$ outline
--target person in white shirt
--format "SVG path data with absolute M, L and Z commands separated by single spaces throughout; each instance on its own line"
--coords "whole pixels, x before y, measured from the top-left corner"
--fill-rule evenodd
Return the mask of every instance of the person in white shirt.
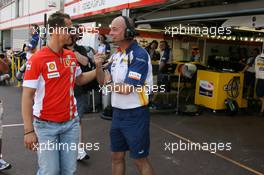
M 160 73 L 164 73 L 165 70 L 166 72 L 166 65 L 170 63 L 171 63 L 171 62 L 173 58 L 172 50 L 169 46 L 167 41 L 163 40 L 165 41 L 161 41 L 159 46 L 160 50 L 160 56 L 159 67 L 159 71 Z
M 101 54 L 105 54 L 107 59 L 110 57 L 111 49 L 110 45 L 107 41 L 106 42 L 107 38 L 104 34 L 100 34 L 98 38 L 99 42 L 100 41 L 97 52 Z
M 113 42 L 119 47 L 115 53 L 109 59 L 113 61 L 109 64 L 109 70 L 111 74 L 104 73 L 102 67 L 102 54 L 95 55 L 96 69 L 98 82 L 103 86 L 104 82 L 107 89 L 112 92 L 112 96 L 111 101 L 113 109 L 113 116 L 110 134 L 111 140 L 112 162 L 112 175 L 118 175 L 125 174 L 125 155 L 128 150 L 130 152 L 130 156 L 133 160 L 138 170 L 141 175 L 155 175 L 148 159 L 150 143 L 150 134 L 149 132 L 150 118 L 148 106 L 148 94 L 150 93 L 153 81 L 152 76 L 152 68 L 150 56 L 144 48 L 140 47 L 134 39 L 136 32 L 131 19 L 121 16 L 116 18 L 112 21 L 110 34 L 113 38 Z
M 248 58 L 246 61 L 246 65 L 245 78 L 244 82 L 245 92 L 246 98 L 253 98 L 254 96 L 255 78 L 256 80 L 255 67 L 255 61 L 256 57 L 260 54 L 260 50 L 257 48 L 255 48 L 252 53 L 252 57 Z
M 261 100 L 262 105 L 261 107 L 260 116 L 264 117 L 264 53 L 263 53 L 257 57 L 255 61 L 255 68 L 257 84 L 256 87 L 256 93 L 257 97 Z
M 160 55 L 159 66 L 157 80 L 158 87 L 164 86 L 165 84 L 165 88 L 166 92 L 170 92 L 170 82 L 169 84 L 168 66 L 171 62 L 173 58 L 173 55 L 172 50 L 169 46 L 167 41 L 163 40 L 165 41 L 160 41 L 159 47 L 160 49 Z M 160 91 L 161 91 L 160 87 L 159 90 Z

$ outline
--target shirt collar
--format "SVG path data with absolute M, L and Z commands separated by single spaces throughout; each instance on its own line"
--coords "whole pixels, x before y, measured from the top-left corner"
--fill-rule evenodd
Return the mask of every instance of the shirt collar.
M 138 46 L 138 43 L 135 41 L 133 41 L 129 46 L 129 47 L 124 50 L 123 50 L 119 47 L 117 48 L 117 52 L 123 52 L 128 53 L 132 50 L 137 46 Z
M 138 43 L 135 41 L 133 41 L 128 48 L 125 49 L 125 52 L 128 53 L 132 50 L 137 46 L 138 46 Z

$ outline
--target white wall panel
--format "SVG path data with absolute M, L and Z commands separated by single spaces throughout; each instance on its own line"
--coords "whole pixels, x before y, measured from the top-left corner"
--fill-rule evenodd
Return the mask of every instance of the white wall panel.
M 5 21 L 11 19 L 12 15 L 12 10 L 11 5 L 10 5 L 6 7 L 1 10 L 1 21 Z
M 47 8 L 47 1 L 45 0 L 29 0 L 30 6 L 30 13 L 34 13 L 40 11 L 41 11 Z

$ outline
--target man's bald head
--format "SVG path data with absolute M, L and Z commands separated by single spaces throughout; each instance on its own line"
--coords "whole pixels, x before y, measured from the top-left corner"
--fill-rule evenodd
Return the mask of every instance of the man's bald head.
M 132 29 L 134 28 L 134 24 L 132 19 L 128 18 L 127 17 L 127 22 L 125 18 L 125 17 L 120 16 L 115 18 L 114 18 L 111 24 L 111 30 L 109 34 L 110 34 L 111 37 L 112 35 L 113 42 L 117 43 L 118 44 L 119 44 L 121 40 L 122 42 L 126 40 L 128 38 L 125 38 L 125 33 L 127 28 L 132 28 Z M 127 24 L 128 23 L 130 24 Z
M 130 18 L 121 16 L 119 16 L 115 18 L 114 19 L 112 22 L 112 24 L 116 24 L 116 23 L 120 25 L 122 27 L 124 27 L 124 29 L 128 27 L 133 28 L 135 27 L 133 20 Z M 125 17 L 126 18 L 127 18 L 127 23 L 126 21 Z M 130 24 L 127 24 L 128 23 Z M 130 26 L 127 26 L 128 25 Z
M 111 24 L 112 27 L 112 25 L 120 27 L 124 29 L 127 27 L 126 24 L 126 23 L 123 17 L 121 16 L 114 18 Z

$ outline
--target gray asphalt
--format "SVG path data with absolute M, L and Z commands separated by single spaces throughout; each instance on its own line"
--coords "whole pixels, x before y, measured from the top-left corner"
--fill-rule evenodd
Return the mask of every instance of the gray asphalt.
M 233 117 L 229 117 L 224 114 L 218 115 L 207 113 L 197 117 L 177 116 L 173 114 L 161 113 L 156 113 L 152 115 L 151 126 L 151 152 L 150 159 L 157 175 L 245 175 L 264 174 L 264 141 L 263 137 L 264 129 L 264 118 L 253 116 L 244 115 Z M 23 143 L 23 126 L 13 124 L 22 124 L 22 119 L 20 110 L 21 102 L 21 89 L 16 87 L 6 86 L 0 86 L 0 98 L 3 99 L 5 110 L 3 144 L 3 157 L 13 165 L 12 169 L 0 173 L 8 175 L 31 175 L 36 174 L 37 168 L 37 159 L 36 154 L 25 149 Z M 109 130 L 111 122 L 101 119 L 97 113 L 95 114 L 87 114 L 84 118 L 84 141 L 88 143 L 99 143 L 100 149 L 97 151 L 94 150 L 89 152 L 91 159 L 78 163 L 77 175 L 111 175 L 111 163 L 109 147 Z M 231 151 L 219 151 L 215 154 L 205 151 L 191 150 L 185 151 L 173 150 L 167 148 L 174 143 L 174 148 L 181 143 L 187 143 L 186 140 L 195 143 L 224 143 L 231 143 Z M 138 174 L 133 163 L 129 157 L 127 157 L 127 175 L 134 175 Z

